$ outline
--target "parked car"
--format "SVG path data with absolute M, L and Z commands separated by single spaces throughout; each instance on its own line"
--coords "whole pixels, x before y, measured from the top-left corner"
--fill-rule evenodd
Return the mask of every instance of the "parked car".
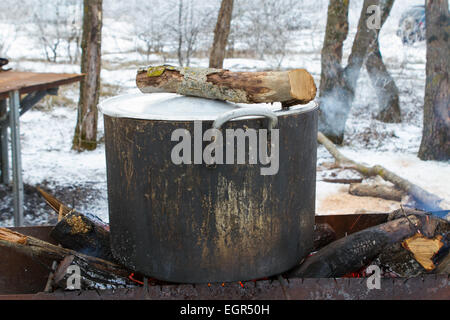
M 421 5 L 411 7 L 402 15 L 399 22 L 399 26 L 397 34 L 401 39 L 404 45 L 411 45 L 418 41 L 424 41 L 426 38 L 426 27 L 425 10 L 425 6 Z

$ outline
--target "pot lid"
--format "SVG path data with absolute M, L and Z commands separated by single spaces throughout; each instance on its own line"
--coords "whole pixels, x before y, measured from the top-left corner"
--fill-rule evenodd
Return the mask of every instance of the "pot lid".
M 237 109 L 252 107 L 258 107 L 275 111 L 279 114 L 297 112 L 292 109 L 286 112 L 281 111 L 281 103 L 265 104 L 241 104 L 195 97 L 191 97 L 170 93 L 154 93 L 150 94 L 136 93 L 134 94 L 127 94 L 114 97 L 105 100 L 99 104 L 99 109 L 102 113 L 111 117 L 124 118 L 130 118 L 146 120 L 192 121 L 197 120 L 203 121 L 214 120 L 226 112 Z M 246 116 L 245 118 L 260 118 L 260 116 Z M 306 106 L 299 106 L 303 109 Z

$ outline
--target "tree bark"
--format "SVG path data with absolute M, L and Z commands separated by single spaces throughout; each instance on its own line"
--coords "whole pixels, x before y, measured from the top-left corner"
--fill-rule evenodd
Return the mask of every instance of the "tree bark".
M 344 70 L 341 64 L 343 55 L 343 44 L 347 37 L 348 33 L 348 19 L 349 1 L 341 0 L 330 0 L 328 11 L 327 23 L 325 37 L 321 55 L 321 69 L 320 96 L 319 129 L 334 142 L 339 144 L 342 143 L 343 132 L 345 128 L 345 102 L 349 100 L 349 91 L 343 89 L 347 87 L 343 76 Z
M 401 112 L 399 102 L 399 91 L 394 80 L 388 71 L 383 61 L 379 46 L 378 34 L 375 42 L 369 49 L 369 50 L 366 62 L 366 67 L 367 71 L 377 95 L 379 107 L 379 113 L 375 118 L 383 122 L 390 123 L 401 123 Z M 387 20 L 395 0 L 387 0 L 382 15 L 382 25 Z
M 426 81 L 423 127 L 423 134 L 418 156 L 423 160 L 450 160 L 450 110 L 449 105 L 450 81 L 449 77 L 450 61 L 448 57 L 450 50 L 450 43 L 448 39 L 450 35 L 450 28 L 448 8 L 448 0 L 426 0 L 426 24 L 427 46 Z
M 211 99 L 224 100 L 239 103 L 265 103 L 278 102 L 306 104 L 315 98 L 316 88 L 313 77 L 304 69 L 279 72 L 231 72 L 227 70 L 217 69 L 189 68 L 178 68 L 170 66 L 158 66 L 139 70 L 136 77 L 137 86 L 143 93 L 170 92 L 190 96 L 196 96 Z
M 376 117 L 376 119 L 386 123 L 401 123 L 401 111 L 399 101 L 399 91 L 394 80 L 387 70 L 381 55 L 378 40 L 374 45 L 370 50 L 370 52 L 367 58 L 366 66 L 372 85 L 374 88 L 378 99 L 379 111 Z
M 97 126 L 98 116 L 97 105 L 99 100 L 100 90 L 101 50 L 102 11 L 102 0 L 84 0 L 83 34 L 82 35 L 82 51 L 81 72 L 86 74 L 80 85 L 80 94 L 78 108 L 78 115 L 73 142 L 72 148 L 79 151 L 96 149 L 97 143 Z
M 348 60 L 347 66 L 343 69 L 341 65 L 342 55 L 342 47 L 348 33 L 348 5 L 349 1 L 341 0 L 331 0 L 328 12 L 328 18 L 324 46 L 322 52 L 322 73 L 320 91 L 320 104 L 321 112 L 319 116 L 319 130 L 325 134 L 333 143 L 341 144 L 343 141 L 345 126 L 354 99 L 356 86 L 359 76 L 361 68 L 366 62 L 367 53 L 370 48 L 376 44 L 379 32 L 382 26 L 387 19 L 387 15 L 381 17 L 380 28 L 369 28 L 368 21 L 374 13 L 367 12 L 369 7 L 375 5 L 381 7 L 382 12 L 389 12 L 392 1 L 387 1 L 387 4 L 381 5 L 380 0 L 365 0 L 363 6 L 360 17 L 357 32 L 353 44 L 351 53 Z
M 225 58 L 227 44 L 230 31 L 231 22 L 233 9 L 233 0 L 222 0 L 221 6 L 218 17 L 216 27 L 214 33 L 214 39 L 212 49 L 210 56 L 209 67 L 212 68 L 223 69 L 223 62 Z

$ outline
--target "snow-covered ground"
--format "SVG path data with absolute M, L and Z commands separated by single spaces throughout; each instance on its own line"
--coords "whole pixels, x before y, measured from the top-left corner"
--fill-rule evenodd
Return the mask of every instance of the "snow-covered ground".
M 422 130 L 422 112 L 424 95 L 426 51 L 425 43 L 418 43 L 411 47 L 404 47 L 396 34 L 398 20 L 406 6 L 424 3 L 418 0 L 398 0 L 380 35 L 380 44 L 383 57 L 399 88 L 403 124 L 384 124 L 372 118 L 377 111 L 377 100 L 365 70 L 361 75 L 358 84 L 357 96 L 346 129 L 345 145 L 340 149 L 344 154 L 358 161 L 370 164 L 380 164 L 442 198 L 450 199 L 450 162 L 420 161 L 417 156 Z M 74 205 L 77 210 L 96 214 L 104 220 L 108 220 L 104 147 L 102 142 L 94 152 L 78 153 L 70 149 L 76 118 L 78 86 L 72 85 L 60 90 L 60 98 L 48 98 L 36 108 L 21 116 L 21 130 L 24 182 L 32 186 L 41 185 L 61 196 L 70 205 Z M 136 52 L 130 29 L 125 22 L 106 19 L 104 25 L 104 38 L 102 78 L 104 89 L 102 99 L 108 96 L 136 92 L 134 80 L 136 69 L 146 63 L 142 55 Z M 377 199 L 362 199 L 347 194 L 348 186 L 322 182 L 323 172 L 319 170 L 317 186 L 317 214 L 350 213 L 365 211 L 388 211 L 398 207 L 399 203 Z M 322 6 L 313 19 L 320 17 L 322 22 L 313 30 L 307 29 L 295 31 L 293 45 L 281 64 L 281 68 L 305 68 L 313 74 L 318 85 L 320 80 L 320 54 L 326 21 L 326 6 Z M 18 35 L 7 52 L 13 69 L 43 72 L 79 72 L 79 65 L 43 62 L 41 51 L 30 45 L 31 41 L 24 35 Z M 269 59 L 236 58 L 225 60 L 225 68 L 237 71 L 265 70 L 275 68 L 277 64 Z M 12 226 L 11 199 L 6 188 L 0 186 L 0 226 Z M 53 219 L 43 203 L 37 207 L 26 207 L 26 224 L 44 224 Z M 346 61 L 351 49 L 361 8 L 362 0 L 360 5 L 353 5 L 350 14 L 350 33 L 344 47 Z M 322 146 L 318 148 L 318 165 L 332 161 L 331 157 Z M 193 58 L 191 65 L 207 67 L 207 58 Z M 162 57 L 153 54 L 150 58 L 152 64 L 164 63 Z M 99 125 L 99 138 L 103 137 L 103 121 L 100 114 Z M 176 64 L 174 59 L 165 62 Z

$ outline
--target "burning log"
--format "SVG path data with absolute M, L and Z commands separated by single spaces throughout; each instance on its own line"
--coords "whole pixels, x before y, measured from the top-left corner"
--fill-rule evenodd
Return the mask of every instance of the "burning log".
M 425 273 L 450 274 L 450 270 L 449 265 L 450 259 L 448 242 L 443 237 L 444 234 L 447 239 L 450 235 L 447 231 L 436 231 L 437 236 L 433 238 L 427 238 L 420 234 L 416 234 L 402 242 L 396 243 L 384 249 L 378 258 L 373 262 L 384 270 L 396 276 L 407 278 L 415 277 Z
M 316 251 L 336 240 L 336 234 L 332 227 L 328 224 L 327 223 L 324 223 L 320 224 L 315 224 L 314 227 L 314 231 L 313 238 L 314 236 L 313 245 L 313 251 Z
M 110 239 L 109 226 L 97 217 L 90 214 L 84 214 L 77 212 L 71 212 L 62 219 L 53 229 L 50 234 L 50 236 L 66 248 L 72 249 L 76 251 L 81 252 L 87 255 L 111 261 L 114 261 L 110 246 Z
M 0 246 L 10 248 L 28 256 L 35 258 L 46 258 L 58 261 L 64 261 L 60 265 L 55 274 L 55 283 L 61 288 L 66 289 L 66 282 L 61 282 L 66 276 L 66 270 L 69 265 L 74 265 L 80 268 L 81 284 L 81 289 L 100 288 L 114 288 L 134 286 L 134 284 L 128 277 L 132 272 L 117 264 L 98 258 L 85 255 L 68 249 L 53 245 L 47 242 L 9 230 L 5 228 L 0 228 Z
M 110 246 L 110 239 L 109 226 L 96 216 L 89 214 L 82 214 L 71 209 L 53 196 L 38 188 L 38 190 L 52 209 L 60 215 L 57 225 L 52 230 L 50 236 L 59 242 L 63 247 L 83 253 L 87 255 L 111 261 L 114 261 Z
M 373 197 L 380 198 L 388 200 L 397 201 L 401 201 L 404 194 L 402 191 L 397 189 L 398 188 L 388 186 L 383 184 L 366 184 L 356 183 L 350 185 L 349 189 L 349 193 L 352 195 L 366 197 Z
M 221 69 L 195 68 L 179 68 L 166 65 L 162 66 L 150 67 L 138 70 L 136 80 L 138 88 L 144 93 L 166 92 L 227 101 L 238 103 L 263 103 L 282 102 L 286 106 L 297 104 L 305 104 L 313 100 L 316 95 L 316 88 L 313 77 L 305 69 L 297 69 L 289 71 L 254 72 L 233 72 Z
M 365 166 L 350 159 L 341 154 L 336 147 L 326 136 L 319 132 L 318 135 L 318 142 L 324 146 L 336 160 L 337 164 L 344 165 L 348 168 L 350 166 L 351 168 L 356 170 L 365 176 L 370 177 L 378 175 L 386 181 L 393 183 L 398 188 L 413 196 L 425 210 L 445 210 L 446 208 L 450 208 L 450 204 L 445 200 L 434 195 L 390 171 L 380 165 L 376 165 L 372 167 Z
M 429 238 L 434 238 L 437 232 L 447 234 L 450 232 L 450 224 L 445 220 L 416 211 L 408 211 L 408 215 L 403 209 L 396 212 L 397 216 L 402 212 L 404 216 L 377 226 L 363 230 L 331 243 L 320 250 L 314 255 L 308 258 L 299 266 L 295 268 L 287 274 L 291 277 L 318 278 L 341 277 L 353 272 L 357 272 L 374 260 L 387 248 L 391 246 L 412 238 L 418 234 L 424 235 Z
M 425 270 L 430 271 L 435 269 L 435 265 L 432 259 L 440 250 L 444 245 L 442 241 L 443 238 L 442 235 L 437 235 L 435 238 L 429 239 L 421 234 L 416 234 L 410 238 L 409 238 L 402 242 L 403 247 L 412 253 L 415 259 Z

